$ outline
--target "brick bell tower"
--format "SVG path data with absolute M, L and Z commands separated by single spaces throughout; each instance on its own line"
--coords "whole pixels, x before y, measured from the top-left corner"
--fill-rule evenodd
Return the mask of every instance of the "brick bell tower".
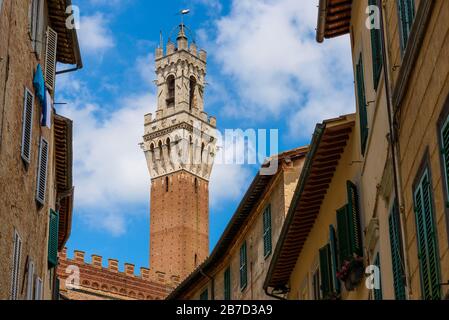
M 183 278 L 190 274 L 195 268 L 207 258 L 209 251 L 209 194 L 208 185 L 216 149 L 216 119 L 207 115 L 204 111 L 204 94 L 207 53 L 203 50 L 198 51 L 194 40 L 190 44 L 186 35 L 188 28 L 183 23 L 176 28 L 177 37 L 176 45 L 169 40 L 166 46 L 166 52 L 160 47 L 156 49 L 155 61 L 157 93 L 157 110 L 155 116 L 151 114 L 145 115 L 144 141 L 142 145 L 151 177 L 150 230 L 150 268 Z

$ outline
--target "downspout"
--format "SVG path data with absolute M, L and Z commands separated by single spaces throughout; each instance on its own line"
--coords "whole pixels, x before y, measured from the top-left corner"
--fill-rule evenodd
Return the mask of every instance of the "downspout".
M 326 18 L 327 10 L 327 0 L 320 0 L 319 5 L 318 21 L 317 26 L 316 42 L 321 43 L 324 41 L 325 27 Z
M 272 292 L 274 291 L 273 289 L 271 293 L 269 292 L 268 291 L 268 287 L 265 287 L 264 290 L 266 295 L 276 299 L 279 300 L 287 300 L 286 298 L 276 295 Z
M 395 121 L 392 116 L 394 113 L 392 106 L 392 102 L 390 88 L 390 83 L 388 69 L 388 58 L 386 48 L 387 44 L 383 16 L 383 0 L 376 0 L 379 8 L 382 48 L 382 53 L 386 95 L 387 97 L 387 109 L 389 125 L 389 137 L 391 149 L 393 165 L 394 185 L 396 196 L 398 202 L 401 234 L 402 249 L 403 253 L 405 279 L 408 290 L 407 295 L 408 300 L 413 294 L 411 285 L 410 272 L 408 253 L 406 246 L 406 230 L 405 225 L 406 221 L 405 216 L 404 203 L 400 173 L 400 167 L 398 162 L 399 152 L 397 146 L 398 141 L 395 126 Z
M 214 294 L 215 288 L 214 278 L 204 272 L 202 268 L 200 266 L 199 270 L 201 274 L 202 275 L 206 277 L 210 280 L 211 284 L 211 300 L 215 300 L 215 292 Z
M 78 65 L 74 68 L 58 71 L 54 74 L 58 75 L 72 72 L 74 72 L 79 70 L 83 67 Z

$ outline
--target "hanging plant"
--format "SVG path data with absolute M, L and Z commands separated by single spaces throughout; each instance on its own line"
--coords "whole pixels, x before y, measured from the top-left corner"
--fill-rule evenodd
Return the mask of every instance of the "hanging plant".
M 337 278 L 343 282 L 347 291 L 353 291 L 361 282 L 364 276 L 364 267 L 363 258 L 358 256 L 359 255 L 355 255 L 350 259 L 344 261 L 341 268 L 337 273 Z

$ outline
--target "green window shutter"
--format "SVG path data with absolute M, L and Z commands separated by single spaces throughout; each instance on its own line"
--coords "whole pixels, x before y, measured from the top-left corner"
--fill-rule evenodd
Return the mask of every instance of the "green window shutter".
M 363 256 L 362 239 L 362 234 L 360 225 L 360 221 L 359 202 L 357 188 L 351 181 L 347 181 L 347 194 L 348 198 L 349 222 L 348 221 L 351 246 L 351 255 L 354 253 L 361 257 Z
M 446 184 L 446 191 L 448 201 L 449 199 L 449 117 L 448 117 L 445 122 L 442 128 L 440 133 L 441 137 L 441 148 L 443 160 L 444 176 Z M 449 201 L 447 204 L 446 202 L 446 207 L 449 207 Z
M 373 77 L 374 89 L 377 90 L 383 64 L 382 49 L 381 29 L 372 28 L 370 34 L 371 33 L 372 58 L 373 70 Z M 377 6 L 377 1 L 375 0 L 369 0 L 369 5 Z
M 405 300 L 406 298 L 405 292 L 404 273 L 401 250 L 400 226 L 399 217 L 399 213 L 398 206 L 395 200 L 392 210 L 389 216 L 389 228 L 390 242 L 392 262 L 393 276 L 393 282 L 395 297 L 396 300 Z
M 271 205 L 268 205 L 263 214 L 263 227 L 264 253 L 264 257 L 266 257 L 270 255 L 272 250 L 272 236 L 271 215 Z
M 323 298 L 327 298 L 332 291 L 331 274 L 332 274 L 331 269 L 330 246 L 328 243 L 326 246 L 322 247 L 319 251 L 320 270 L 321 282 L 321 288 L 322 296 Z
M 225 270 L 224 275 L 224 300 L 231 300 L 231 276 L 230 267 L 229 267 Z
M 50 268 L 56 267 L 58 262 L 57 253 L 58 255 L 58 235 L 59 219 L 59 215 L 56 211 L 50 210 L 49 232 L 48 249 L 48 264 Z
M 242 245 L 240 249 L 240 286 L 241 290 L 245 289 L 247 285 L 247 255 L 246 240 Z
M 366 147 L 368 135 L 368 127 L 367 108 L 365 88 L 364 79 L 363 63 L 362 54 L 360 54 L 359 61 L 356 67 L 356 78 L 357 94 L 359 110 L 360 131 L 361 137 L 361 147 L 362 153 L 364 156 Z
M 338 252 L 337 247 L 336 234 L 335 229 L 333 225 L 329 226 L 330 241 L 329 245 L 330 245 L 331 267 L 331 273 L 332 287 L 337 294 L 340 293 L 340 282 L 337 277 L 338 262 L 338 258 L 337 253 Z
M 432 193 L 428 171 L 426 170 L 423 175 L 419 184 L 414 193 L 415 211 L 415 215 L 417 231 L 418 253 L 418 257 L 420 264 L 420 268 L 422 295 L 422 299 L 440 299 L 441 295 L 440 288 L 439 256 L 437 244 L 435 224 L 434 221 L 432 203 Z
M 415 15 L 415 7 L 414 0 L 397 0 L 397 5 L 399 20 L 400 38 L 401 50 L 403 54 L 407 46 L 408 41 L 412 27 Z
M 348 222 L 349 220 L 348 215 L 348 211 L 347 207 L 349 206 L 345 206 L 337 211 L 337 223 L 338 245 L 338 249 L 339 257 L 338 268 L 341 268 L 345 260 L 349 259 L 351 256 L 351 245 L 349 235 L 349 229 Z
M 380 257 L 378 252 L 377 254 L 374 263 L 374 265 L 378 267 L 379 271 L 379 276 L 380 288 L 378 289 L 375 288 L 373 291 L 374 291 L 374 300 L 383 300 L 382 289 L 382 287 L 381 282 L 382 284 L 381 276 L 380 261 Z
M 208 289 L 206 289 L 201 293 L 200 298 L 200 300 L 208 300 Z

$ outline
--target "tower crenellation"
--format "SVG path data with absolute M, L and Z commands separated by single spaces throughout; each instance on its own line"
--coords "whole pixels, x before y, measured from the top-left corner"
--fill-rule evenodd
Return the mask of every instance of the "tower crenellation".
M 209 231 L 209 197 L 208 184 L 216 151 L 216 118 L 208 115 L 204 109 L 204 99 L 207 52 L 198 48 L 194 41 L 189 42 L 186 32 L 188 28 L 182 24 L 178 28 L 176 43 L 167 41 L 165 55 L 162 46 L 156 49 L 155 66 L 157 93 L 157 106 L 155 114 L 145 114 L 144 119 L 144 133 L 142 147 L 145 154 L 151 178 L 150 267 L 183 277 L 188 275 L 208 255 Z

